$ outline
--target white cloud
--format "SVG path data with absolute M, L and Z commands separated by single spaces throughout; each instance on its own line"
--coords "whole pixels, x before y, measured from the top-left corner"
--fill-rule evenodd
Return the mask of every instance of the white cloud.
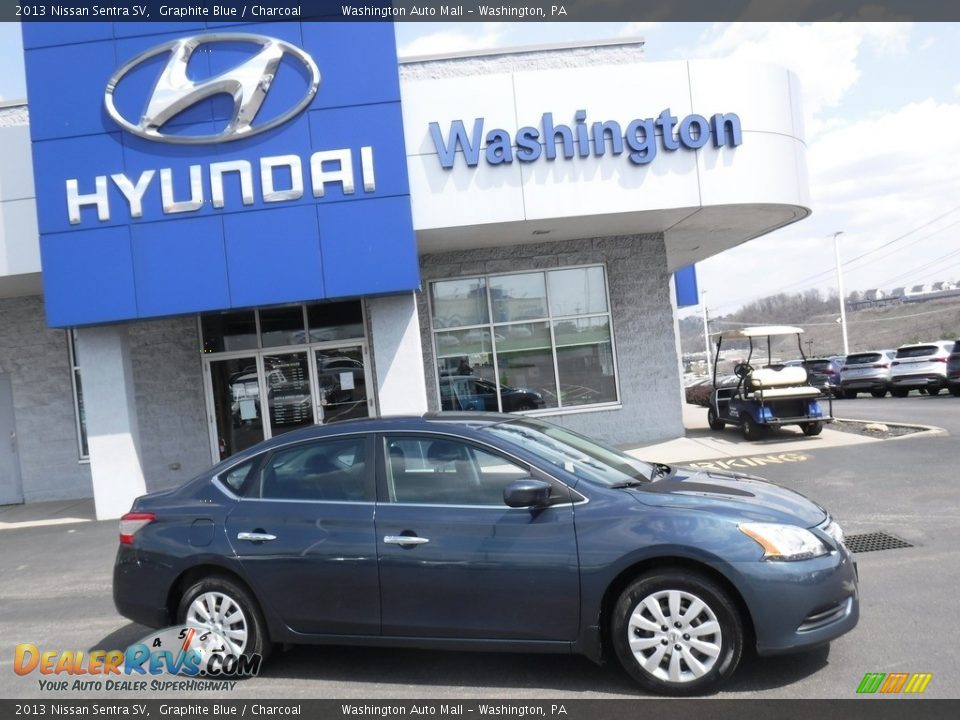
M 949 213 L 943 218 L 897 243 L 844 268 L 846 290 L 887 289 L 907 283 L 947 279 L 957 274 L 957 257 L 925 268 L 921 267 L 960 246 L 960 177 L 954 159 L 960 156 L 960 135 L 933 130 L 960 125 L 960 102 L 944 103 L 927 100 L 907 105 L 895 111 L 859 121 L 836 123 L 811 143 L 808 154 L 813 217 L 698 264 L 698 270 L 704 289 L 716 288 L 713 302 L 723 314 L 734 311 L 744 301 L 781 291 L 794 292 L 807 287 L 833 288 L 836 281 L 831 233 L 842 229 L 841 257 L 845 262 Z M 758 273 L 758 269 L 783 268 L 784 272 Z M 806 283 L 796 284 L 822 271 L 827 271 Z M 723 291 L 729 287 L 740 288 L 735 294 Z
M 880 54 L 904 54 L 912 25 L 905 23 L 822 23 L 807 25 L 780 23 L 737 23 L 727 25 L 715 25 L 703 36 L 699 47 L 683 49 L 687 57 L 722 57 L 779 64 L 793 70 L 799 77 L 802 85 L 808 133 L 813 136 L 823 129 L 820 115 L 839 105 L 845 95 L 854 87 L 862 74 L 858 60 L 867 45 Z
M 443 24 L 437 22 L 438 30 L 419 36 L 398 48 L 398 54 L 400 58 L 490 49 L 501 46 L 508 27 L 508 23 L 478 23 L 465 30 L 458 28 L 443 28 Z
M 625 24 L 618 34 L 621 38 L 643 37 L 651 31 L 659 27 L 662 24 L 658 22 L 631 22 Z

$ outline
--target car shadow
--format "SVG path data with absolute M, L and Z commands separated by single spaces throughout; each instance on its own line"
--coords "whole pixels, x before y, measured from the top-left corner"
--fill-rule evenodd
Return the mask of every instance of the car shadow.
M 88 652 L 96 650 L 126 650 L 130 645 L 135 643 L 144 638 L 147 634 L 151 632 L 151 628 L 135 623 L 130 622 L 115 630 L 93 644 L 88 648 Z
M 372 686 L 381 686 L 385 683 L 427 687 L 438 686 L 485 689 L 530 689 L 632 696 L 647 695 L 613 660 L 601 667 L 581 656 L 460 652 L 328 646 L 294 646 L 270 657 L 261 674 L 262 678 L 303 679 L 321 678 L 330 682 L 368 683 Z M 719 694 L 773 689 L 789 685 L 816 673 L 828 665 L 829 646 L 793 655 L 760 658 L 754 653 L 745 653 L 741 666 Z

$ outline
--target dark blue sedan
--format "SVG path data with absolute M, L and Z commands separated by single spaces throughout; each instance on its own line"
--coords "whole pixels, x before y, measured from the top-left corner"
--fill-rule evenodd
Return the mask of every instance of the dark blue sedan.
M 597 662 L 614 657 L 644 688 L 666 694 L 708 693 L 733 673 L 749 640 L 760 654 L 790 652 L 825 643 L 853 629 L 858 619 L 857 575 L 839 527 L 822 508 L 796 493 L 741 474 L 694 471 L 646 463 L 570 431 L 533 418 L 483 413 L 443 413 L 424 417 L 356 420 L 288 433 L 236 455 L 179 488 L 142 496 L 122 520 L 114 577 L 114 600 L 121 615 L 154 628 L 179 623 L 216 630 L 236 657 L 267 655 L 275 643 L 359 644 L 466 650 L 508 650 L 583 654 Z

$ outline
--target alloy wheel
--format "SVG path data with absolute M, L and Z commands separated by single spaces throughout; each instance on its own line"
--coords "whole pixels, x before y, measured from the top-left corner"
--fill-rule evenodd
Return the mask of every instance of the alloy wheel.
M 657 679 L 673 683 L 687 683 L 703 677 L 713 669 L 721 655 L 723 639 L 720 624 L 715 613 L 706 602 L 692 593 L 671 589 L 651 593 L 636 605 L 627 622 L 627 641 L 635 659 L 644 670 Z
M 246 648 L 248 636 L 248 624 L 247 619 L 240 605 L 232 598 L 224 593 L 211 591 L 200 594 L 192 601 L 187 611 L 185 622 L 188 625 L 215 631 L 227 641 L 231 654 L 241 656 Z

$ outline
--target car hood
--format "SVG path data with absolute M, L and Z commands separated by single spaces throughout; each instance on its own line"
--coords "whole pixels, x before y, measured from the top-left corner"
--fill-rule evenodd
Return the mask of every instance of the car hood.
M 647 484 L 630 489 L 637 500 L 644 504 L 662 507 L 680 507 L 736 515 L 746 521 L 777 522 L 811 527 L 822 523 L 827 514 L 823 508 L 799 493 L 786 489 L 754 476 L 710 470 L 704 471 L 677 467 L 672 474 Z

